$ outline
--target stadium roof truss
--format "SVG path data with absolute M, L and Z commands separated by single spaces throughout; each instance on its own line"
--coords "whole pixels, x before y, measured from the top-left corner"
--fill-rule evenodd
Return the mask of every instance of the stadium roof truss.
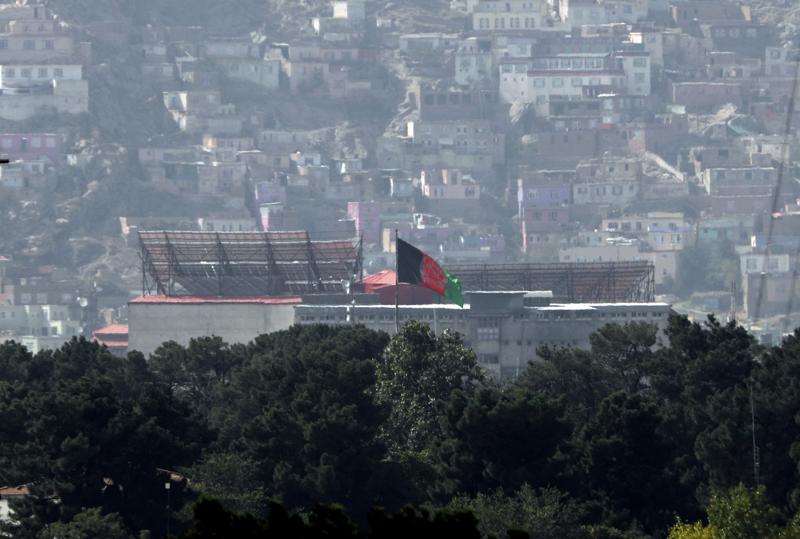
M 567 303 L 653 302 L 655 297 L 655 273 L 653 264 L 646 261 L 625 262 L 551 263 L 534 263 L 491 265 L 458 264 L 448 266 L 448 271 L 459 278 L 465 291 L 498 290 L 525 290 L 529 291 L 546 290 L 553 291 L 553 302 Z
M 280 296 L 313 293 L 342 292 L 360 278 L 362 271 L 362 254 L 360 242 L 355 240 L 316 241 L 311 239 L 307 232 L 195 232 L 139 231 L 143 294 L 210 296 Z

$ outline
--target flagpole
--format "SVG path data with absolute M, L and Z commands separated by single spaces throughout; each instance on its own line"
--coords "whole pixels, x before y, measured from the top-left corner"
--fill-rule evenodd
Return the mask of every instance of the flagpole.
M 399 266 L 398 243 L 398 230 L 396 227 L 395 232 L 395 325 L 396 335 L 400 334 L 399 333 Z

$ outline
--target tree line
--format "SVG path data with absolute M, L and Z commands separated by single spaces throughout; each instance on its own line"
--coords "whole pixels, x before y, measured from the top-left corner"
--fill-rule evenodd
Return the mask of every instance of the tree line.
M 122 360 L 95 344 L 78 338 L 56 350 L 33 354 L 15 342 L 0 344 L 0 483 L 29 486 L 31 495 L 13 503 L 14 519 L 0 530 L 18 538 L 145 537 L 378 537 L 641 538 L 800 537 L 800 481 L 800 331 L 771 348 L 761 347 L 745 329 L 710 318 L 702 324 L 674 315 L 663 333 L 647 324 L 606 325 L 591 337 L 591 349 L 544 348 L 519 378 L 501 383 L 487 376 L 457 333 L 435 334 L 425 325 L 411 321 L 395 338 L 361 327 L 299 326 L 257 338 L 247 345 L 230 345 L 215 337 L 195 339 L 187 346 L 167 342 L 148 358 L 135 351 Z

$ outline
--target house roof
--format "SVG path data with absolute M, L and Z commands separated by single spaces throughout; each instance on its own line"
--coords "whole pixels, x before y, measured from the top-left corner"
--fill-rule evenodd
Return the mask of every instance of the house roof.
M 384 270 L 366 277 L 362 281 L 365 285 L 380 286 L 395 285 L 397 277 L 395 271 L 391 270 Z
M 113 324 L 94 331 L 94 336 L 107 335 L 128 335 L 129 328 L 127 324 Z
M 0 486 L 0 499 L 5 498 L 13 497 L 26 496 L 30 494 L 30 490 L 29 485 L 21 485 L 19 486 Z
M 142 296 L 130 301 L 129 304 L 182 304 L 187 305 L 210 304 L 298 304 L 302 303 L 302 298 L 298 297 L 282 297 L 274 298 L 237 296 L 231 297 L 205 296 L 174 296 L 152 295 L 150 296 Z

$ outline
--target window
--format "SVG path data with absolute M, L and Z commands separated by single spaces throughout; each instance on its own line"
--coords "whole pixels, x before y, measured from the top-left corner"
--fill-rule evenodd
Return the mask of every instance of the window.
M 571 81 L 571 86 L 574 87 L 581 87 L 582 85 L 582 79 L 580 78 L 572 78 Z
M 21 71 L 21 77 L 26 78 L 31 78 L 32 72 L 33 71 L 29 68 L 23 68 Z
M 33 40 L 24 40 L 23 43 L 23 49 L 26 50 L 34 50 L 35 48 L 35 41 Z
M 555 88 L 562 88 L 564 85 L 564 79 L 562 78 L 554 78 L 552 81 L 552 87 Z
M 537 88 L 543 88 L 546 86 L 545 81 L 543 78 L 535 78 L 534 81 L 534 87 Z
M 647 59 L 645 58 L 634 58 L 633 63 L 634 67 L 642 68 L 647 67 Z
M 46 78 L 48 75 L 48 69 L 46 68 L 39 68 L 38 71 L 38 77 L 41 78 Z
M 5 39 L 0 39 L 0 49 L 7 49 L 8 47 L 8 41 Z
M 4 71 L 4 76 L 9 78 L 13 78 L 17 75 L 14 68 L 6 68 Z
M 494 365 L 499 363 L 499 357 L 495 354 L 479 354 L 478 357 L 479 363 L 483 365 Z

